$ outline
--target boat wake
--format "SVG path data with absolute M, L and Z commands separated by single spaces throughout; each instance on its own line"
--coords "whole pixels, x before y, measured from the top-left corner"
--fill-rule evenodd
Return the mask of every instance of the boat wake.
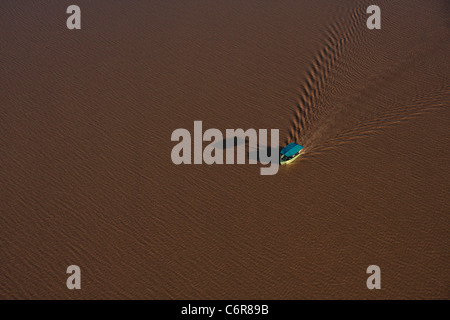
M 398 123 L 442 106 L 442 96 L 448 96 L 448 86 L 444 79 L 439 87 L 429 87 L 415 80 L 413 66 L 427 73 L 426 64 L 435 55 L 441 55 L 446 48 L 441 46 L 439 41 L 422 41 L 407 50 L 405 55 L 398 54 L 397 59 L 376 55 L 372 51 L 376 41 L 383 42 L 387 41 L 383 35 L 373 33 L 365 28 L 366 18 L 366 5 L 361 3 L 355 10 L 349 11 L 338 20 L 332 23 L 325 31 L 323 48 L 317 53 L 307 71 L 304 82 L 299 90 L 295 110 L 290 122 L 289 134 L 284 140 L 285 145 L 294 142 L 305 146 L 305 153 L 302 158 L 327 150 L 362 137 L 394 123 Z M 433 35 L 445 41 L 446 33 L 443 26 Z M 382 97 L 389 92 L 394 92 L 396 99 L 387 100 Z M 389 22 L 395 27 L 395 22 Z M 411 95 L 412 88 L 415 94 Z

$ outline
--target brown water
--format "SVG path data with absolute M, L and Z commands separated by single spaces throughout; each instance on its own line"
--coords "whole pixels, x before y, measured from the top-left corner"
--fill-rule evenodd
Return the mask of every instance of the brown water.
M 450 298 L 449 229 L 450 91 L 448 54 L 450 50 L 449 2 L 445 1 L 378 1 L 382 14 L 382 30 L 366 29 L 368 1 L 112 1 L 78 1 L 82 14 L 82 30 L 69 31 L 65 26 L 69 1 L 5 1 L 0 2 L 1 55 L 0 136 L 0 299 L 32 298 L 253 299 L 385 299 Z M 171 133 L 178 128 L 193 130 L 193 120 L 202 120 L 204 128 L 280 128 L 281 144 L 296 141 L 305 145 L 305 156 L 272 176 L 260 176 L 259 165 L 174 165 L 171 161 Z M 82 290 L 66 289 L 66 268 L 73 263 L 82 269 Z M 382 290 L 366 289 L 366 268 L 373 263 L 381 268 Z

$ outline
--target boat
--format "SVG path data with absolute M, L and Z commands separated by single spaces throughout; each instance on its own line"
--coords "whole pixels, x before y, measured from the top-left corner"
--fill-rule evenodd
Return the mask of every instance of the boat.
M 287 164 L 292 162 L 302 154 L 303 150 L 303 146 L 300 145 L 295 143 L 290 143 L 280 151 L 280 164 Z

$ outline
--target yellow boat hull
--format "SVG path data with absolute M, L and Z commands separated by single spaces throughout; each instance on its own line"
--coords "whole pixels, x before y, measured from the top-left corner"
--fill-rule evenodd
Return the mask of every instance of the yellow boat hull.
M 286 161 L 281 161 L 281 160 L 280 158 L 280 163 L 281 165 L 286 164 L 292 163 L 294 161 L 303 153 L 303 149 L 299 154 L 292 158 Z

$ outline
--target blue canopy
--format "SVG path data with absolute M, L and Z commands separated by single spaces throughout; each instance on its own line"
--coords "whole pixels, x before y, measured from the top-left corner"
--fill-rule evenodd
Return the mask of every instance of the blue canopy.
M 298 152 L 303 149 L 303 146 L 299 145 L 295 143 L 291 143 L 281 150 L 281 154 L 282 154 L 288 157 L 292 156 Z

